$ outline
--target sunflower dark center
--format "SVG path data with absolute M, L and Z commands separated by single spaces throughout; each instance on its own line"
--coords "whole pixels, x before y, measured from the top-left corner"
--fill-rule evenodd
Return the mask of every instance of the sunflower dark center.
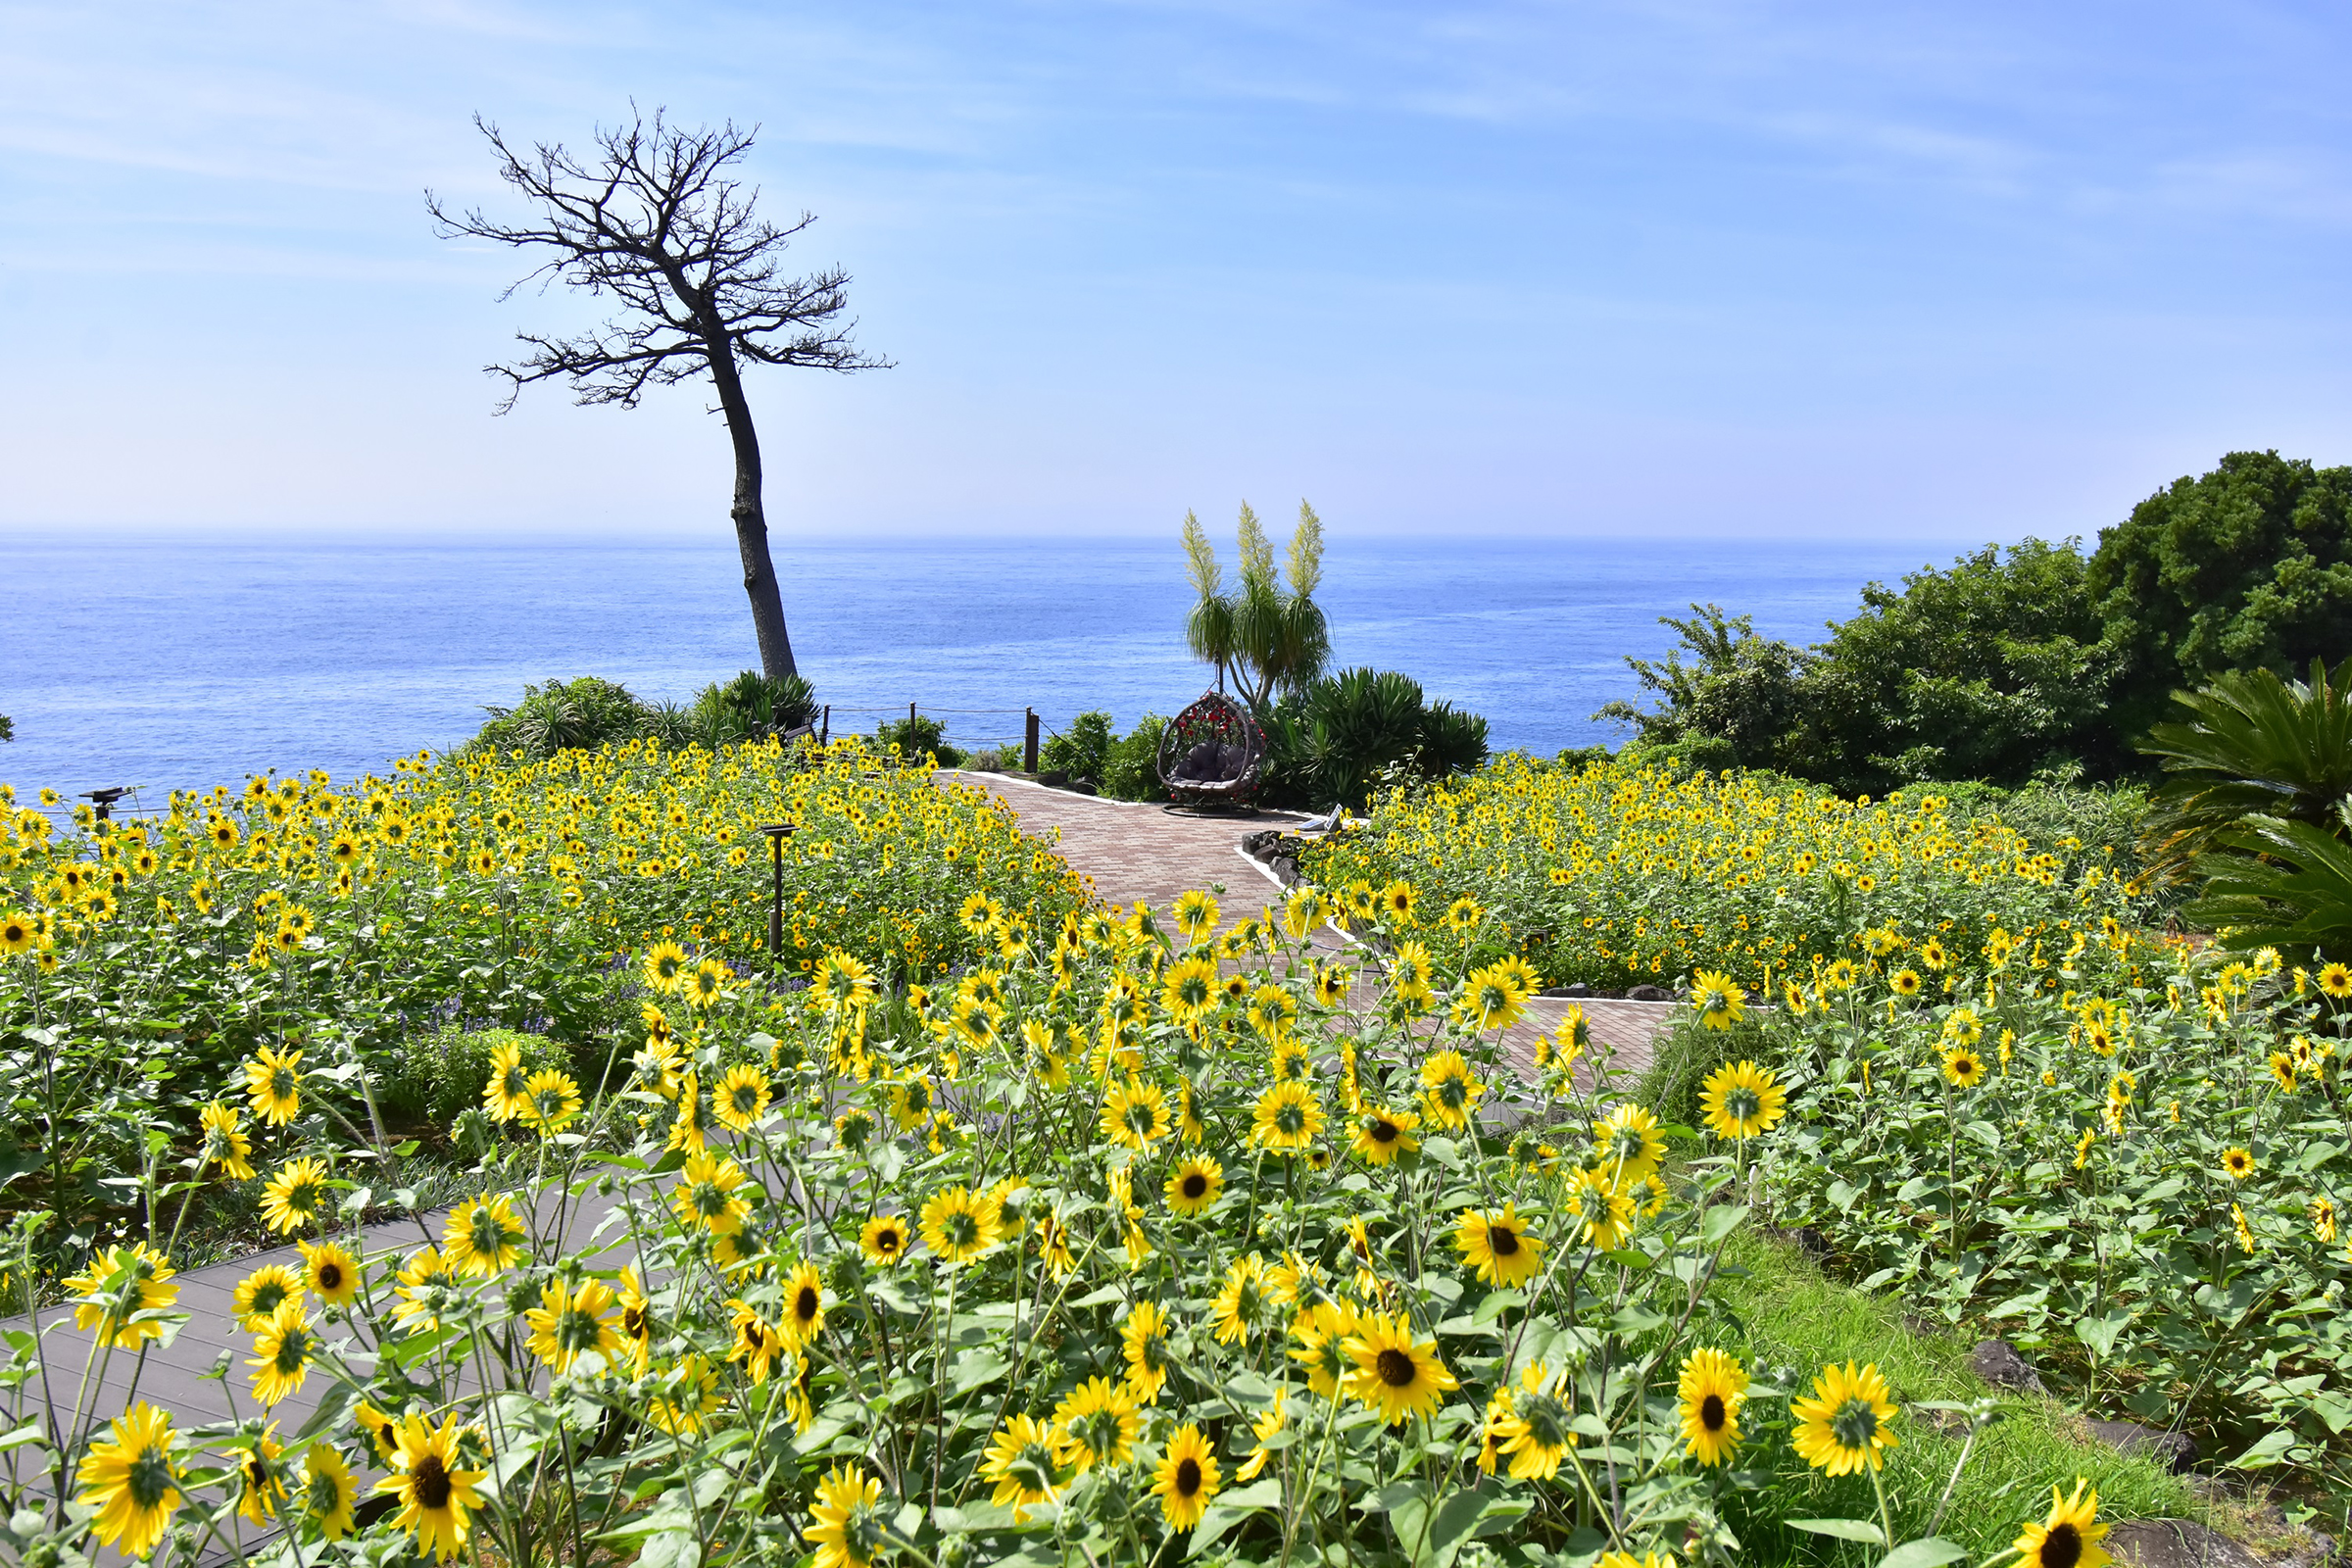
M 2041 1568 L 2076 1568 L 2082 1555 L 2083 1543 L 2076 1526 L 2069 1522 L 2050 1527 L 2036 1559 Z
M 1208 1182 L 1205 1175 L 1198 1171 L 1186 1174 L 1182 1182 L 1181 1190 L 1185 1198 L 1190 1200 L 1199 1200 L 1204 1197 L 1208 1188 Z
M 1868 1447 L 1879 1427 L 1877 1413 L 1869 1400 L 1851 1397 L 1831 1418 L 1830 1425 L 1834 1438 L 1841 1447 L 1852 1450 Z
M 411 1488 L 417 1505 L 427 1511 L 441 1510 L 449 1505 L 454 1489 L 444 1462 L 438 1455 L 429 1453 L 416 1460 L 411 1471 Z
M 1377 1119 L 1369 1130 L 1371 1138 L 1376 1142 L 1382 1144 L 1392 1143 L 1399 1136 L 1400 1130 L 1395 1123 L 1385 1119 Z
M 137 1508 L 143 1510 L 155 1508 L 176 1490 L 166 1450 L 160 1445 L 143 1448 L 127 1467 L 125 1481 L 130 1497 Z
M 811 1322 L 817 1317 L 820 1303 L 819 1294 L 815 1288 L 804 1286 L 796 1296 L 794 1308 L 796 1316 L 803 1322 Z
M 901 1246 L 901 1240 L 898 1232 L 894 1229 L 885 1229 L 877 1234 L 876 1241 L 877 1249 L 885 1252 L 895 1252 Z
M 1412 1387 L 1418 1378 L 1417 1364 L 1407 1352 L 1394 1348 L 1381 1349 L 1375 1360 L 1375 1369 L 1382 1382 L 1391 1388 L 1401 1389 Z
M 1497 1224 L 1490 1227 L 1489 1236 L 1490 1249 L 1496 1256 L 1512 1256 L 1521 1250 L 1520 1240 L 1510 1226 Z
M 344 1282 L 344 1273 L 340 1263 L 329 1261 L 318 1265 L 316 1278 L 318 1288 L 321 1295 L 330 1295 L 342 1289 Z
M 644 1308 L 632 1305 L 624 1308 L 622 1318 L 623 1329 L 631 1338 L 642 1338 L 648 1333 L 651 1318 Z
M 1727 1410 L 1724 1401 L 1720 1395 L 1710 1394 L 1700 1402 L 1698 1413 L 1701 1426 L 1710 1433 L 1720 1433 L 1727 1423 Z
M 1201 1490 L 1202 1478 L 1201 1468 L 1197 1460 L 1189 1456 L 1178 1463 L 1175 1474 L 1175 1490 L 1180 1495 L 1190 1498 Z

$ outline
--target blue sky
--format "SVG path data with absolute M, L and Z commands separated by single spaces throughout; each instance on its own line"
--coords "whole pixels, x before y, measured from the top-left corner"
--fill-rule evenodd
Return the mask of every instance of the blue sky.
M 13 350 L 0 394 L 0 525 L 40 529 L 700 533 L 723 526 L 728 464 L 716 420 L 684 389 L 632 414 L 576 408 L 551 387 L 501 420 L 480 368 L 519 326 L 582 325 L 584 303 L 552 293 L 496 302 L 515 259 L 433 237 L 422 188 L 513 212 L 467 118 L 477 110 L 518 137 L 581 141 L 634 99 L 684 120 L 758 122 L 764 200 L 820 215 L 800 254 L 851 270 L 862 341 L 900 368 L 856 378 L 768 370 L 755 380 L 776 526 L 824 534 L 1167 531 L 1188 506 L 1221 521 L 1243 496 L 1279 518 L 1304 494 L 1342 531 L 1673 535 L 1784 534 L 1957 541 L 2093 531 L 2162 483 L 2242 446 L 2351 463 L 2352 16 L 2339 6 L 1990 3 L 1232 4 L 135 4 L 0 5 L 0 324 Z

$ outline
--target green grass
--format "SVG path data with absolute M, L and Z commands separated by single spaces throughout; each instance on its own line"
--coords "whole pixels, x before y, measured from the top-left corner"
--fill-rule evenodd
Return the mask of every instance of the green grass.
M 1869 1296 L 1827 1278 L 1794 1247 L 1742 1231 L 1724 1254 L 1725 1276 L 1710 1292 L 1745 1332 L 1725 1346 L 1759 1369 L 1792 1369 L 1783 1385 L 1801 1396 L 1822 1365 L 1851 1361 L 1876 1363 L 1900 1403 L 2001 1397 L 2003 1418 L 1978 1439 L 1937 1532 L 1982 1559 L 2010 1545 L 2022 1523 L 2046 1511 L 2050 1485 L 2085 1476 L 2100 1494 L 2102 1518 L 2203 1517 L 2205 1510 L 2187 1485 L 2145 1460 L 2123 1455 L 2089 1439 L 2077 1412 L 2053 1399 L 1991 1389 L 1966 1364 L 1970 1346 L 1942 1335 L 1915 1333 L 1904 1321 L 1899 1298 Z M 1778 1521 L 1790 1517 L 1877 1518 L 1877 1499 L 1867 1476 L 1829 1481 L 1809 1469 L 1778 1433 L 1761 1437 L 1742 1457 L 1775 1473 L 1769 1518 L 1732 1504 L 1728 1512 L 1749 1557 L 1759 1561 L 1876 1563 L 1881 1552 L 1792 1530 Z M 1964 1429 L 1937 1432 L 1924 1412 L 1907 1411 L 1893 1424 L 1901 1444 L 1889 1454 L 1885 1477 L 1898 1542 L 1924 1536 L 1962 1447 Z

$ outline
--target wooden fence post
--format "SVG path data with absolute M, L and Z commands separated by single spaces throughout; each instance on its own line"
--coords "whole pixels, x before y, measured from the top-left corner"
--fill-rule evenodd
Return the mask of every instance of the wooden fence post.
M 1039 766 L 1040 735 L 1040 719 L 1033 707 L 1026 710 L 1026 720 L 1024 754 L 1024 770 L 1032 774 L 1037 773 Z

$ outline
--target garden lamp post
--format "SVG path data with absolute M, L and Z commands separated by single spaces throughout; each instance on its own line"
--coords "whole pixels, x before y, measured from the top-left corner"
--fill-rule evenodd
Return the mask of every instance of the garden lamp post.
M 771 846 L 771 906 L 768 925 L 768 950 L 772 966 L 782 961 L 782 858 L 784 839 L 796 831 L 796 825 L 788 821 L 764 826 L 760 830 L 768 836 Z

